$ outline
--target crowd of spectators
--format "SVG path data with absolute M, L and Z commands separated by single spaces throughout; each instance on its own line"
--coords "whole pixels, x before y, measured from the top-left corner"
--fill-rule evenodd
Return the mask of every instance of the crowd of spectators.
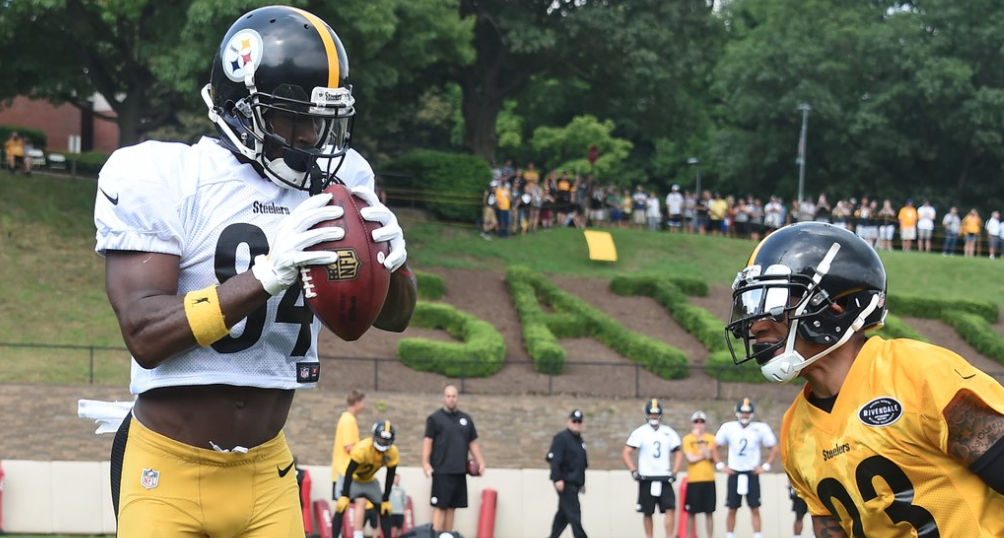
M 953 205 L 938 221 L 938 212 L 927 199 L 917 208 L 910 198 L 897 210 L 889 198 L 881 201 L 867 197 L 842 199 L 831 204 L 825 194 L 788 204 L 779 196 L 771 196 L 766 202 L 754 196 L 732 196 L 706 190 L 698 194 L 673 185 L 665 196 L 639 185 L 632 189 L 602 184 L 589 175 L 572 174 L 567 171 L 552 171 L 544 177 L 531 161 L 525 168 L 514 168 L 511 159 L 504 166 L 493 168 L 493 178 L 484 192 L 480 235 L 486 239 L 531 233 L 556 226 L 628 228 L 725 236 L 758 240 L 781 226 L 800 221 L 823 221 L 853 231 L 876 249 L 893 250 L 898 235 L 901 250 L 931 252 L 933 238 L 941 239 L 941 253 L 946 256 L 956 254 L 960 237 L 964 257 L 976 257 L 985 232 L 987 254 L 992 260 L 999 255 L 1002 230 L 999 212 L 994 211 L 985 222 L 974 207 L 963 217 Z

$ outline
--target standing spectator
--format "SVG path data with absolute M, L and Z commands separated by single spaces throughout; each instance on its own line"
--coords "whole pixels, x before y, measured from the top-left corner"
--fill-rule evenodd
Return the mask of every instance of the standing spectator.
M 499 182 L 493 179 L 483 194 L 482 230 L 481 236 L 488 241 L 492 241 L 491 233 L 498 229 L 498 222 L 496 214 L 496 191 Z
M 586 444 L 580 435 L 584 416 L 582 410 L 576 409 L 570 413 L 565 429 L 554 436 L 547 457 L 550 467 L 550 478 L 558 495 L 558 509 L 553 520 L 550 538 L 559 538 L 566 526 L 571 525 L 574 538 L 588 538 L 582 526 L 579 495 L 585 493 L 585 471 L 588 466 Z
M 688 463 L 687 472 L 687 488 L 684 507 L 687 514 L 687 536 L 694 536 L 696 532 L 696 514 L 705 514 L 705 523 L 708 538 L 713 537 L 713 520 L 712 515 L 716 507 L 715 465 L 720 462 L 720 458 L 714 436 L 706 432 L 706 414 L 702 411 L 695 411 L 691 417 L 692 431 L 682 439 L 682 451 L 677 454 L 677 458 L 685 457 Z M 676 468 L 680 469 L 680 464 L 676 463 Z
M 651 191 L 646 201 L 646 218 L 649 231 L 658 231 L 662 215 L 661 212 L 660 202 L 654 191 Z
M 918 239 L 918 250 L 930 253 L 931 248 L 931 240 L 933 233 L 936 216 L 936 210 L 930 204 L 929 200 L 925 199 L 924 204 L 917 210 L 918 219 L 917 223 Z
M 506 237 L 509 235 L 511 222 L 510 221 L 511 210 L 513 201 L 512 198 L 512 193 L 509 181 L 503 181 L 495 188 L 495 206 L 497 211 L 498 223 L 497 225 L 499 237 Z
M 723 228 L 729 207 L 728 202 L 717 192 L 716 192 L 708 207 L 707 213 L 709 222 L 708 226 L 712 234 L 717 236 L 722 234 Z
M 821 193 L 818 198 L 817 201 L 814 214 L 814 220 L 821 222 L 828 223 L 831 221 L 831 207 L 828 202 L 825 193 Z
M 518 224 L 516 228 L 522 235 L 526 235 L 531 226 L 530 222 L 532 206 L 532 196 L 530 192 L 530 184 L 536 184 L 536 181 L 532 182 L 526 179 L 525 173 L 523 179 L 519 184 L 518 190 L 514 194 L 518 217 Z
M 507 159 L 504 164 L 500 171 L 500 181 L 510 181 L 515 174 L 515 170 L 512 159 Z
M 680 450 L 681 441 L 677 433 L 671 427 L 661 424 L 663 409 L 658 400 L 653 398 L 644 407 L 647 423 L 632 432 L 622 452 L 622 458 L 632 476 L 639 484 L 639 492 L 636 510 L 643 514 L 643 524 L 646 538 L 653 538 L 653 515 L 656 508 L 665 515 L 664 527 L 666 537 L 673 536 L 675 496 L 672 485 L 675 480 L 678 469 L 679 459 L 671 466 L 670 455 Z M 632 454 L 638 450 L 637 465 Z
M 632 221 L 634 218 L 634 210 L 635 202 L 629 189 L 624 189 L 621 196 L 622 223 L 622 227 L 626 228 L 632 226 Z
M 903 252 L 908 252 L 912 250 L 912 244 L 916 237 L 916 227 L 918 216 L 916 209 L 914 208 L 912 199 L 908 199 L 905 206 L 900 209 L 898 215 L 902 248 Z
M 401 475 L 395 474 L 389 500 L 391 504 L 391 525 L 396 532 L 394 536 L 400 537 L 403 530 L 405 510 L 407 503 L 407 491 L 400 485 L 401 479 Z
M 619 227 L 620 223 L 623 219 L 621 198 L 620 191 L 613 186 L 610 186 L 608 192 L 606 199 L 606 204 L 609 210 L 610 216 L 611 226 L 615 227 Z
M 988 235 L 989 259 L 995 259 L 998 247 L 1000 243 L 1001 228 L 1000 215 L 999 211 L 993 211 L 990 218 L 986 222 L 985 227 Z
M 893 250 L 893 240 L 895 232 L 895 223 L 897 219 L 897 215 L 889 199 L 884 199 L 882 208 L 877 213 L 876 218 L 878 225 L 878 240 L 876 246 L 877 249 Z
M 641 229 L 645 226 L 646 220 L 646 216 L 647 198 L 641 185 L 637 185 L 635 191 L 635 192 L 632 196 L 632 227 L 636 229 Z
M 783 207 L 778 197 L 776 196 L 771 196 L 770 200 L 764 209 L 764 222 L 767 234 L 781 227 L 784 223 L 783 212 Z
M 576 183 L 576 212 L 576 226 L 583 229 L 587 226 L 590 214 L 591 193 L 594 183 L 592 175 L 586 174 L 582 179 L 577 178 Z
M 670 232 L 679 232 L 683 226 L 684 210 L 684 197 L 680 192 L 680 186 L 675 184 L 671 186 L 671 191 L 666 197 L 666 203 L 668 219 L 667 224 Z
M 965 239 L 964 248 L 964 257 L 975 257 L 977 241 L 982 230 L 983 224 L 977 211 L 974 207 L 962 221 L 961 228 L 962 233 Z
M 761 521 L 759 507 L 761 503 L 759 475 L 771 469 L 771 464 L 778 452 L 777 440 L 771 429 L 766 423 L 753 421 L 755 407 L 749 398 L 745 398 L 736 405 L 735 411 L 736 421 L 727 422 L 721 426 L 715 438 L 716 442 L 719 446 L 728 445 L 728 463 L 717 463 L 716 467 L 728 473 L 726 505 L 728 512 L 726 524 L 726 538 L 734 538 L 737 509 L 741 506 L 744 495 L 751 512 L 753 538 L 761 538 Z M 761 447 L 766 447 L 771 449 L 767 460 L 761 464 Z
M 523 173 L 523 178 L 528 182 L 539 182 L 540 178 L 540 174 L 535 168 L 534 162 L 528 162 L 526 169 Z
M 683 215 L 684 219 L 684 229 L 686 232 L 695 233 L 697 232 L 696 207 L 697 203 L 697 194 L 686 191 L 684 194 L 684 211 Z
M 341 491 L 346 470 L 349 464 L 351 451 L 360 439 L 357 417 L 365 409 L 365 394 L 361 391 L 353 389 L 347 397 L 347 408 L 341 415 L 337 423 L 332 451 L 332 500 L 337 500 Z
M 530 198 L 530 209 L 529 213 L 530 227 L 530 232 L 537 232 L 541 220 L 542 208 L 545 201 L 545 191 L 541 186 L 539 181 L 530 181 L 528 184 L 528 191 Z
M 751 239 L 758 242 L 763 232 L 764 214 L 764 209 L 761 201 L 758 197 L 757 199 L 747 198 L 747 207 L 749 208 L 750 216 L 750 231 Z M 750 202 L 752 199 L 752 205 Z
M 832 219 L 835 226 L 845 229 L 849 229 L 848 220 L 850 213 L 844 200 L 838 200 L 832 211 Z
M 734 235 L 744 238 L 748 236 L 750 231 L 749 222 L 751 210 L 744 199 L 740 197 L 733 209 L 732 214 Z
M 808 198 L 799 202 L 798 209 L 795 213 L 798 222 L 803 222 L 815 220 L 816 205 Z
M 556 212 L 557 192 L 557 180 L 555 172 L 551 172 L 548 176 L 542 190 L 543 190 L 544 200 L 541 210 L 541 224 L 546 229 L 550 229 L 553 225 L 554 217 Z
M 561 177 L 557 182 L 556 210 L 557 214 L 557 226 L 562 227 L 567 225 L 567 219 L 568 215 L 571 210 L 574 184 L 567 171 L 563 171 Z
M 943 219 L 942 224 L 945 229 L 945 240 L 942 253 L 945 256 L 954 255 L 957 239 L 961 231 L 961 221 L 956 207 L 952 206 Z
M 456 386 L 450 385 L 444 389 L 443 407 L 430 415 L 427 419 L 422 451 L 422 464 L 425 475 L 432 478 L 430 503 L 433 508 L 433 529 L 437 532 L 452 532 L 455 508 L 466 508 L 468 504 L 466 482 L 468 454 L 472 455 L 483 476 L 486 465 L 477 441 L 478 435 L 472 418 L 457 408 L 459 396 Z
M 712 202 L 710 192 L 706 190 L 699 195 L 695 208 L 695 216 L 697 224 L 697 232 L 702 235 L 704 235 L 711 224 L 709 215 L 710 207 Z
M 797 538 L 801 536 L 803 531 L 803 520 L 808 511 L 807 503 L 804 499 L 800 498 L 794 488 L 790 484 L 788 485 L 789 497 L 792 502 L 792 511 L 794 514 L 795 520 L 793 526 L 793 536 Z
M 867 197 L 863 197 L 860 207 L 855 213 L 856 229 L 856 234 L 870 245 L 875 247 L 877 235 L 877 227 L 876 222 L 877 215 L 873 215 L 871 211 L 871 207 Z

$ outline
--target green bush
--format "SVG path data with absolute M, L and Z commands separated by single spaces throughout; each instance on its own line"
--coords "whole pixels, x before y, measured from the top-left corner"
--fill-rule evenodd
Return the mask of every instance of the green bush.
M 895 294 L 890 294 L 887 298 L 887 306 L 889 311 L 899 316 L 915 317 L 929 319 L 943 319 L 943 314 L 950 310 L 963 311 L 978 315 L 991 323 L 997 323 L 999 314 L 999 307 L 992 302 L 967 299 L 947 299 L 923 297 Z
M 537 275 L 527 268 L 511 268 L 507 275 L 506 282 L 520 318 L 524 340 L 528 352 L 534 362 L 535 370 L 542 373 L 558 374 L 563 371 L 567 352 L 560 344 L 548 325 L 548 316 L 541 308 L 534 288 L 531 282 Z
M 1004 364 L 1004 337 L 997 333 L 987 320 L 983 317 L 974 313 L 955 310 L 949 310 L 944 312 L 941 318 L 944 322 L 954 327 L 960 336 L 982 354 Z
M 562 330 L 575 335 L 588 335 L 626 357 L 640 364 L 660 377 L 671 379 L 682 379 L 688 376 L 686 355 L 681 351 L 660 341 L 629 330 L 599 310 L 577 297 L 563 291 L 544 277 L 527 269 L 515 268 L 510 270 L 507 280 L 524 282 L 536 292 L 532 299 L 537 302 L 537 295 L 555 309 L 558 315 L 553 315 L 549 320 Z M 578 325 L 574 324 L 568 316 L 569 314 L 578 318 Z M 548 332 L 553 338 L 554 334 L 549 328 Z M 549 319 L 542 315 L 546 324 Z M 538 303 L 536 309 L 541 310 Z
M 900 318 L 892 314 L 888 314 L 886 318 L 884 326 L 879 330 L 870 334 L 878 335 L 885 339 L 907 338 L 929 343 L 929 340 L 907 324 Z
M 414 271 L 417 282 L 418 295 L 420 299 L 429 300 L 437 300 L 442 298 L 445 294 L 445 281 L 441 276 L 423 271 Z
M 411 189 L 412 197 L 416 198 L 431 212 L 441 219 L 473 222 L 479 218 L 482 205 L 482 195 L 491 178 L 491 172 L 487 163 L 481 158 L 466 154 L 457 154 L 428 150 L 416 150 L 392 161 L 385 168 L 387 175 L 382 177 L 387 188 Z M 403 180 L 402 175 L 411 177 Z
M 685 294 L 691 296 L 706 297 L 709 291 L 707 282 L 702 279 L 694 277 L 670 277 L 667 279 L 671 282 Z
M 45 132 L 37 129 L 27 127 L 10 125 L 0 125 L 0 148 L 4 148 L 3 144 L 8 140 L 13 132 L 17 132 L 23 136 L 30 139 L 31 143 L 34 148 L 44 150 L 47 146 L 47 136 Z
M 674 319 L 689 333 L 698 339 L 712 352 L 726 350 L 724 331 L 725 324 L 707 310 L 690 304 L 687 295 L 707 295 L 707 285 L 694 279 L 671 279 L 659 277 L 633 276 L 618 276 L 611 280 L 610 289 L 619 295 L 637 295 L 650 296 L 665 307 Z
M 487 377 L 499 371 L 504 363 L 506 348 L 503 335 L 489 323 L 446 304 L 418 302 L 411 324 L 419 327 L 444 330 L 464 343 L 443 342 L 413 338 L 402 339 L 398 346 L 398 356 L 404 364 L 416 370 L 434 372 L 451 377 Z
M 85 152 L 77 154 L 65 154 L 67 161 L 67 169 L 71 168 L 71 162 L 76 162 L 76 169 L 77 173 L 86 174 L 92 174 L 96 175 L 101 169 L 109 158 L 109 154 L 98 152 Z
M 759 367 L 754 360 L 748 361 L 738 365 L 735 364 L 731 354 L 728 350 L 713 352 L 708 358 L 705 369 L 708 375 L 724 382 L 768 383 L 768 381 L 762 374 Z

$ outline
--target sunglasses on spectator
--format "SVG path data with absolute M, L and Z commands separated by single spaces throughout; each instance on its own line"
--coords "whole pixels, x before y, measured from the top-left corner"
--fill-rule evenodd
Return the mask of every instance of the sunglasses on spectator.
M 692 422 L 694 423 L 705 423 L 705 420 L 701 419 L 697 419 Z

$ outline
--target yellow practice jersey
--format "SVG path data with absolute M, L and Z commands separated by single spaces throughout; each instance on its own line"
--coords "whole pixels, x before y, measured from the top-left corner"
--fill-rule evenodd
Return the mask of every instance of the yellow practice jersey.
M 356 445 L 359 441 L 359 432 L 356 416 L 346 410 L 341 416 L 336 427 L 335 438 L 332 453 L 332 482 L 336 482 L 339 476 L 345 473 L 349 463 L 349 452 L 344 448 L 349 445 Z
M 948 425 L 942 412 L 960 391 L 971 391 L 993 409 L 1004 414 L 1004 387 L 950 350 L 912 340 L 885 340 L 872 336 L 856 358 L 829 414 L 807 401 L 808 385 L 785 414 L 782 430 L 781 457 L 791 482 L 814 516 L 827 515 L 838 518 L 849 536 L 877 538 L 916 537 L 987 538 L 1004 536 L 1004 497 L 994 491 L 969 469 L 948 455 Z
M 358 442 L 351 452 L 350 458 L 359 465 L 353 475 L 353 482 L 364 483 L 373 481 L 378 470 L 385 466 L 389 468 L 398 466 L 400 460 L 398 448 L 394 446 L 389 447 L 386 452 L 379 452 L 373 445 L 373 438 L 369 437 Z
M 714 435 L 707 433 L 702 434 L 699 439 L 693 432 L 683 437 L 682 444 L 684 453 L 688 455 L 701 455 L 701 448 L 706 448 L 712 452 L 716 451 L 717 447 Z M 688 462 L 687 473 L 687 479 L 689 483 L 700 482 L 710 482 L 715 480 L 713 460 L 705 459 L 695 463 Z

